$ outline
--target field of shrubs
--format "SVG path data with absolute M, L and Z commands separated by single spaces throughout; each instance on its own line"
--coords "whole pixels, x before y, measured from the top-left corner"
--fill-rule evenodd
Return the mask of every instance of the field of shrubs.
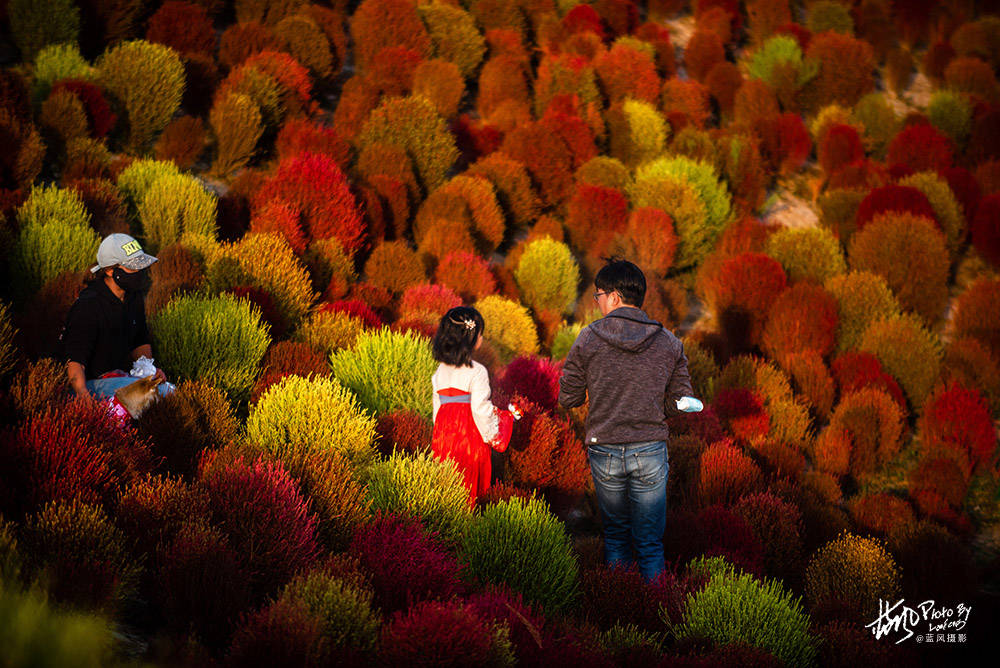
M 975 0 L 331 0 L 1 0 L 0 19 L 0 666 L 846 666 L 955 665 L 991 641 L 1000 593 L 1000 89 L 1000 17 Z M 593 276 L 611 254 L 638 263 L 649 282 L 643 310 L 681 336 L 703 412 L 670 419 L 666 574 L 649 584 L 635 570 L 606 568 L 583 434 L 586 407 L 567 411 L 556 405 L 561 363 L 581 329 L 600 315 L 591 297 Z M 105 234 L 128 231 L 158 258 L 146 304 L 156 362 L 179 388 L 123 429 L 101 405 L 72 398 L 56 339 Z M 464 302 L 486 318 L 486 339 L 476 358 L 490 369 L 494 403 L 523 407 L 508 453 L 495 456 L 495 486 L 470 510 L 458 470 L 431 457 L 431 337 L 443 312 Z M 971 607 L 966 624 L 935 631 L 923 617 L 877 638 L 880 600 Z

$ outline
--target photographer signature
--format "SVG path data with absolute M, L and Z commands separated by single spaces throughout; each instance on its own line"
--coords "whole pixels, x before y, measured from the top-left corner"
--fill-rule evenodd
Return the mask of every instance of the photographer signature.
M 965 629 L 972 607 L 960 602 L 957 607 L 937 607 L 934 600 L 928 600 L 919 604 L 916 609 L 903 605 L 905 599 L 901 599 L 891 606 L 889 601 L 879 599 L 879 615 L 876 620 L 866 625 L 878 639 L 892 632 L 904 632 L 908 634 L 895 643 L 900 644 L 915 634 L 914 628 L 923 621 L 928 623 L 928 632 L 946 631 L 944 630 L 957 631 Z

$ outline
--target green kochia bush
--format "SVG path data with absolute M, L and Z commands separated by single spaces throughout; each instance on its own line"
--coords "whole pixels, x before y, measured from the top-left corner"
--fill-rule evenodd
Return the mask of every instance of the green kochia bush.
M 484 583 L 504 584 L 547 609 L 564 610 L 572 606 L 578 595 L 578 565 L 564 526 L 547 508 L 544 502 L 538 499 L 525 500 L 516 497 L 488 507 L 468 531 L 463 546 L 463 552 L 471 573 Z
M 88 79 L 92 77 L 93 69 L 84 58 L 75 44 L 62 43 L 49 45 L 40 51 L 35 60 L 34 76 L 32 86 L 34 99 L 39 103 L 47 97 L 53 84 L 62 79 Z
M 793 67 L 796 73 L 796 87 L 802 87 L 818 74 L 819 64 L 814 60 L 805 60 L 798 42 L 794 37 L 787 35 L 777 35 L 769 39 L 758 49 L 752 55 L 749 65 L 749 77 L 759 79 L 773 87 L 777 85 L 778 66 Z
M 262 322 L 259 308 L 245 300 L 224 294 L 213 297 L 188 295 L 173 299 L 150 323 L 159 361 L 168 373 L 181 380 L 204 379 L 225 392 L 234 400 L 246 400 L 257 377 L 260 363 L 270 342 L 268 326 Z
M 97 668 L 114 665 L 112 661 L 114 642 L 111 627 L 102 617 L 61 610 L 50 604 L 43 592 L 35 590 L 20 592 L 13 587 L 13 583 L 0 581 L 0 646 L 3 652 L 3 665 L 9 667 L 50 667 Z
M 363 406 L 378 414 L 402 408 L 409 409 L 429 418 L 432 412 L 430 378 L 436 367 L 428 339 L 410 331 L 404 333 L 394 332 L 384 327 L 378 331 L 364 332 L 358 338 L 353 348 L 336 351 L 331 356 L 330 362 L 333 375 L 357 395 Z
M 216 231 L 216 197 L 203 187 L 199 181 L 191 176 L 179 173 L 162 176 L 154 181 L 145 192 L 138 207 L 138 213 L 142 226 L 146 244 L 150 252 L 156 252 L 160 249 L 179 240 L 183 233 L 203 234 L 214 238 Z
M 342 455 L 356 467 L 364 467 L 378 456 L 373 444 L 376 421 L 360 408 L 353 394 L 336 380 L 319 377 L 307 378 L 291 375 L 271 386 L 251 409 L 245 429 L 250 440 L 271 452 L 288 465 L 293 472 L 299 470 L 302 459 L 312 451 L 335 451 Z
M 762 582 L 748 574 L 724 570 L 712 577 L 704 589 L 688 596 L 683 622 L 674 629 L 678 638 L 705 637 L 720 645 L 739 641 L 766 650 L 778 658 L 786 667 L 814 666 L 817 656 L 816 641 L 808 634 L 809 618 L 802 610 L 800 599 L 784 589 L 779 581 L 768 578 Z
M 152 185 L 160 179 L 167 176 L 180 175 L 180 171 L 173 162 L 150 159 L 141 159 L 133 162 L 120 173 L 117 180 L 117 186 L 126 198 L 133 209 L 137 210 Z
M 427 452 L 411 457 L 397 451 L 390 459 L 374 464 L 369 472 L 367 488 L 373 509 L 418 518 L 430 529 L 438 532 L 447 539 L 458 542 L 464 534 L 471 518 L 468 500 L 468 492 L 463 483 L 462 475 L 451 461 L 439 461 Z
M 100 239 L 89 223 L 90 217 L 79 198 L 73 191 L 52 186 L 34 188 L 28 198 L 18 211 L 17 220 L 21 227 L 12 255 L 13 274 L 17 291 L 25 295 L 33 293 L 50 280 L 65 271 L 79 271 L 94 263 Z

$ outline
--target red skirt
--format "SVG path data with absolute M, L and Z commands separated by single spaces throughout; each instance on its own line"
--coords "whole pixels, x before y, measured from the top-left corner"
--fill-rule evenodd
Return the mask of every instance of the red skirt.
M 491 447 L 504 452 L 509 441 L 513 422 L 511 414 L 507 411 L 497 411 L 500 425 L 500 433 L 489 443 L 484 442 L 472 415 L 470 399 L 470 393 L 454 388 L 446 388 L 439 391 L 441 402 L 433 428 L 432 453 L 438 460 L 452 459 L 463 476 L 464 483 L 469 492 L 469 505 L 474 506 L 477 497 L 490 487 L 491 475 Z

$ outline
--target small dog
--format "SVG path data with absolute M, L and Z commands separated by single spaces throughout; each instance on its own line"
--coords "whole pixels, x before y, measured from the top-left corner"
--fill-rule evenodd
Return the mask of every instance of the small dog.
M 138 419 L 149 406 L 159 398 L 158 387 L 162 381 L 154 376 L 148 376 L 139 379 L 131 384 L 116 391 L 114 396 L 125 410 L 129 413 L 132 419 Z

